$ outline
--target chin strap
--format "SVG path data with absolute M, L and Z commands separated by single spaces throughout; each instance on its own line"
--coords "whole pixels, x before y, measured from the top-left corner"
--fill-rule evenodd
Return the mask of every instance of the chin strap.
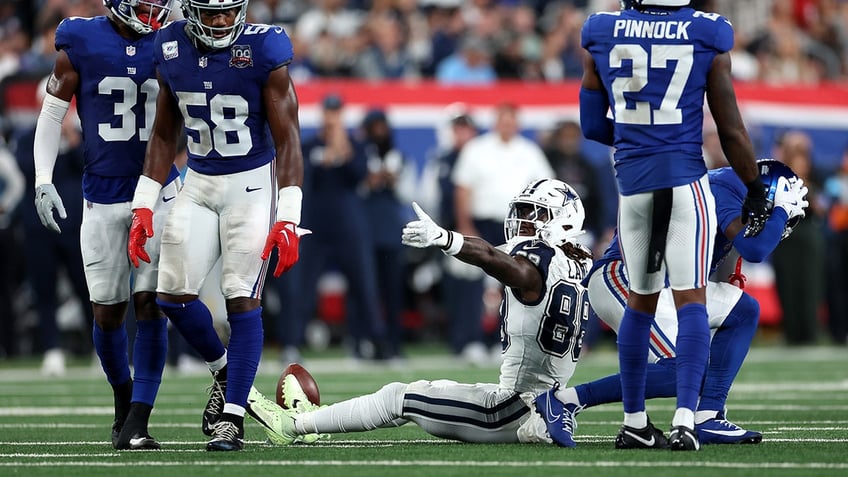
M 742 272 L 742 266 L 743 260 L 741 256 L 737 260 L 734 273 L 730 274 L 728 277 L 728 282 L 733 285 L 737 286 L 739 288 L 744 290 L 746 284 L 747 278 Z

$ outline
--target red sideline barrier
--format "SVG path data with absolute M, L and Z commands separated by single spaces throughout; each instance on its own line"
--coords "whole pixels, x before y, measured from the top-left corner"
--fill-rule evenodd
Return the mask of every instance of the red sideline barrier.
M 300 102 L 304 104 L 318 103 L 324 95 L 331 92 L 338 93 L 348 102 L 378 106 L 414 104 L 434 104 L 443 105 L 460 101 L 470 105 L 489 105 L 507 102 L 530 106 L 548 106 L 558 104 L 577 105 L 580 82 L 553 83 L 500 82 L 495 86 L 445 86 L 431 81 L 419 82 L 367 82 L 347 80 L 322 80 L 302 83 L 296 85 Z M 783 104 L 802 104 L 810 106 L 848 107 L 848 84 L 836 83 L 813 86 L 792 86 L 780 87 L 756 83 L 740 83 L 735 86 L 739 101 L 753 101 Z

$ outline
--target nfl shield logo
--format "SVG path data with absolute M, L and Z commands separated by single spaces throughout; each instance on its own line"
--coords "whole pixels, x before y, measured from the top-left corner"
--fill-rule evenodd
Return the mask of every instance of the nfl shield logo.
M 126 54 L 129 56 L 135 56 L 136 52 L 136 47 L 131 45 L 126 47 Z
M 206 68 L 208 65 L 208 61 L 207 57 L 203 57 L 199 58 L 198 64 L 200 68 Z

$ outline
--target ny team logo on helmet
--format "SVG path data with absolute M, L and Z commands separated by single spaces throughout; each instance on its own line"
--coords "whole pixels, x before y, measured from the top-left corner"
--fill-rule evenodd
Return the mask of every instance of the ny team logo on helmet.
M 536 233 L 536 237 L 553 246 L 558 246 L 582 234 L 585 213 L 581 199 L 572 187 L 562 181 L 554 179 L 543 179 L 529 184 L 523 191 L 510 201 L 508 216 L 504 224 L 505 238 L 509 240 L 520 234 L 522 224 L 528 224 L 534 226 Z
M 760 174 L 760 178 L 764 185 L 766 198 L 769 205 L 769 210 L 773 209 L 776 190 L 779 178 L 782 177 L 791 180 L 798 177 L 790 167 L 779 161 L 770 159 L 759 159 L 757 163 Z M 785 228 L 781 237 L 782 240 L 789 236 L 800 221 L 802 217 L 798 216 L 792 218 L 787 221 Z
M 182 12 L 188 23 L 187 31 L 200 42 L 211 49 L 219 49 L 229 47 L 241 33 L 245 26 L 248 0 L 182 0 Z M 201 20 L 201 13 L 215 13 L 236 8 L 235 19 L 233 26 L 221 27 L 205 26 Z
M 687 6 L 690 2 L 690 0 L 619 0 L 620 6 L 622 10 L 637 8 L 647 6 L 678 7 Z
M 126 24 L 140 34 L 145 35 L 159 29 L 166 21 L 171 11 L 170 0 L 103 0 L 103 4 L 111 11 L 116 18 Z

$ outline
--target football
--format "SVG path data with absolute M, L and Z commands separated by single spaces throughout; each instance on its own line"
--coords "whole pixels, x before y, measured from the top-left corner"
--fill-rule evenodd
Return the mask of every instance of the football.
M 295 362 L 287 366 L 282 373 L 278 381 L 276 391 L 276 400 L 277 404 L 285 409 L 288 409 L 283 391 L 283 383 L 287 375 L 294 375 L 310 402 L 316 405 L 320 405 L 320 395 L 317 384 L 311 374 L 303 367 Z

